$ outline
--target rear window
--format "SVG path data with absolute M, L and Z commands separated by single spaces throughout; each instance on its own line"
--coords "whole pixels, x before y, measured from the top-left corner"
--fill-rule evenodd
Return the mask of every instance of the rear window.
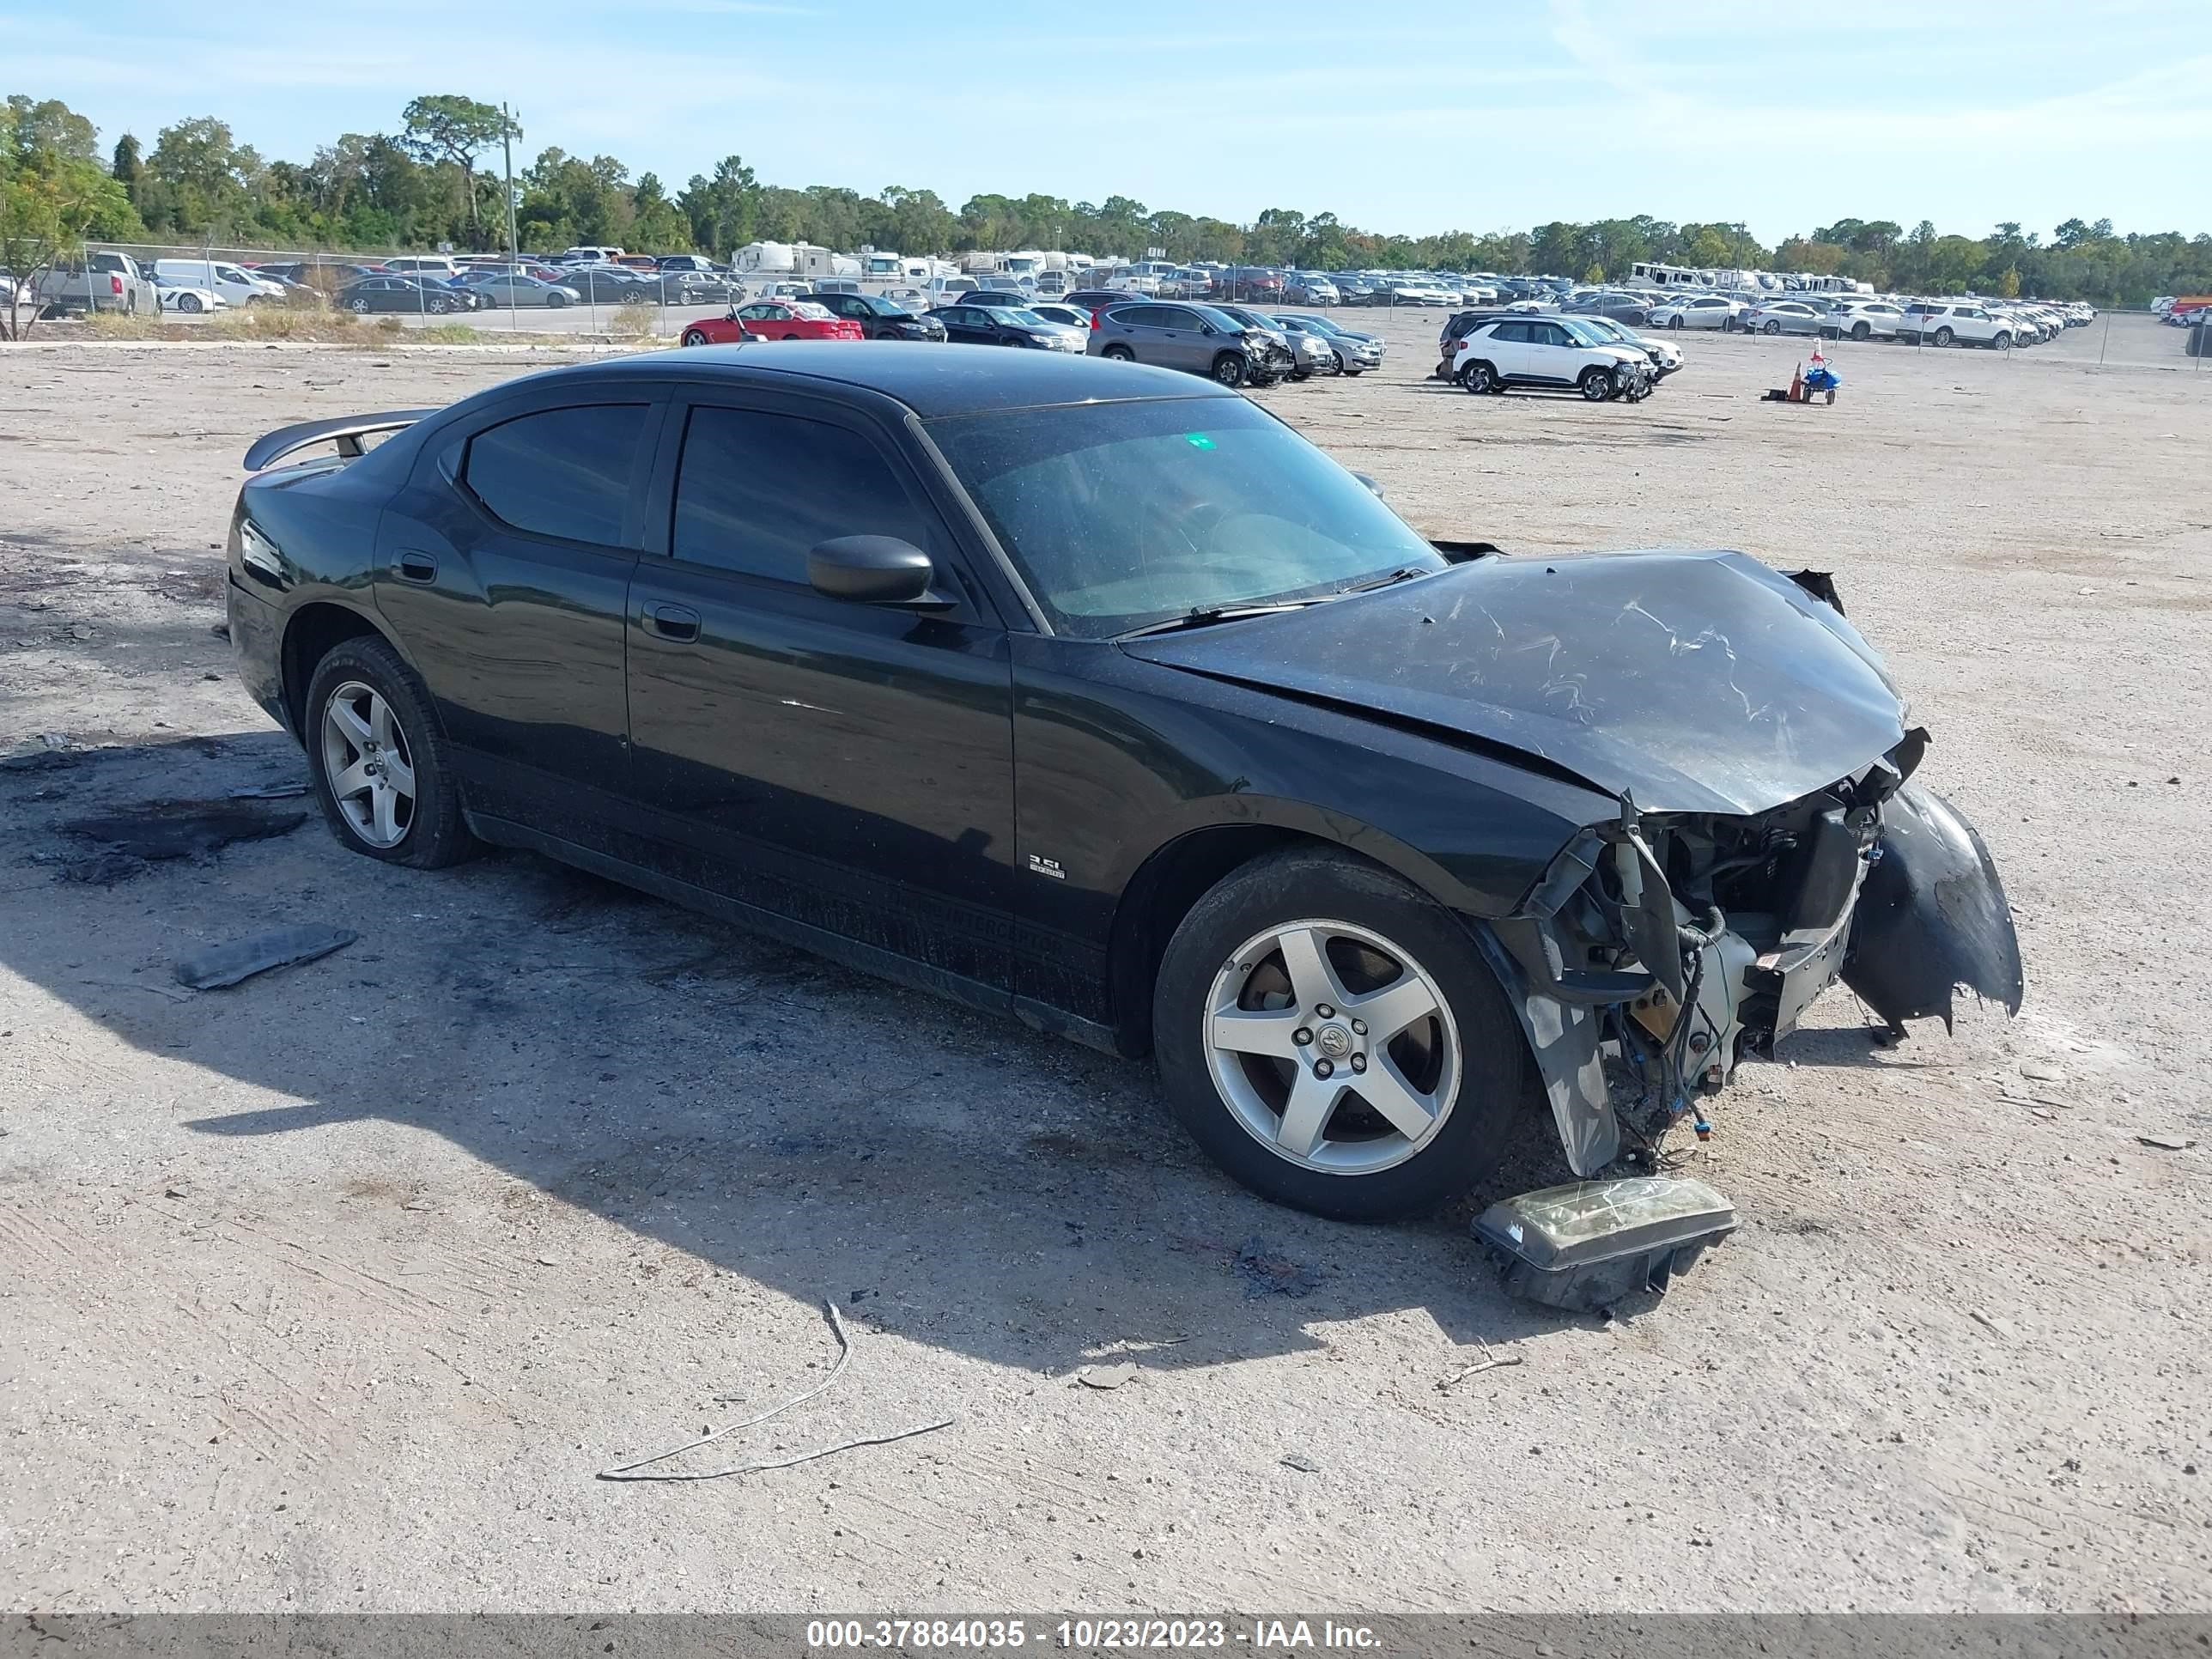
M 646 425 L 647 404 L 573 406 L 526 415 L 479 433 L 470 441 L 463 476 L 471 491 L 494 515 L 516 529 L 535 534 L 608 545 L 620 545 L 635 461 Z

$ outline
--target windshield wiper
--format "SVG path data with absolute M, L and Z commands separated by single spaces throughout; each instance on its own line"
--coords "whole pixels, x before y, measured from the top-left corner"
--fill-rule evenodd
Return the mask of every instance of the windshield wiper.
M 1304 599 L 1231 606 L 1199 607 L 1186 613 L 1114 635 L 1115 641 L 1125 641 L 1299 609 L 1321 602 L 1318 597 Z
M 1414 567 L 1402 567 L 1390 573 L 1347 586 L 1336 591 L 1336 597 L 1372 591 L 1406 580 L 1436 574 L 1425 568 Z

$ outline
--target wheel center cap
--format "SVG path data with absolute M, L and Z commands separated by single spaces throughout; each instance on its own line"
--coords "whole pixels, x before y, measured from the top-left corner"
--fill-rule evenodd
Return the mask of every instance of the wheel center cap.
M 1334 1024 L 1322 1025 L 1316 1033 L 1316 1046 L 1322 1054 L 1332 1059 L 1340 1059 L 1350 1053 L 1353 1045 L 1352 1035 L 1343 1026 Z

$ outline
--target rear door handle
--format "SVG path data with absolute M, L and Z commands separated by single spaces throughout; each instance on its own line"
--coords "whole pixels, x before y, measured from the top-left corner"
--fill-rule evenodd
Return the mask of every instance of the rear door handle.
M 684 607 L 668 605 L 658 605 L 648 609 L 644 619 L 647 630 L 663 638 L 678 641 L 696 641 L 700 631 L 700 618 L 697 613 Z
M 437 560 L 429 554 L 414 551 L 402 551 L 393 567 L 396 574 L 404 580 L 427 584 L 435 580 L 438 566 Z

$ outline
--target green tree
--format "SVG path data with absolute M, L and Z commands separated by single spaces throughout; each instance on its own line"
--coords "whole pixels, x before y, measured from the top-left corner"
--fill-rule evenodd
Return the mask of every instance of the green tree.
M 401 142 L 416 158 L 424 162 L 444 161 L 459 169 L 471 243 L 480 246 L 483 240 L 475 167 L 477 158 L 504 138 L 520 139 L 522 130 L 496 106 L 457 94 L 423 95 L 410 100 L 403 111 Z
M 694 175 L 676 203 L 690 222 L 692 245 L 719 258 L 727 258 L 736 249 L 754 240 L 758 190 L 754 172 L 736 155 L 729 155 L 718 162 L 711 176 Z
M 141 170 L 141 147 L 136 137 L 126 132 L 118 141 L 113 151 L 110 168 L 111 176 L 123 187 L 126 196 L 135 200 L 137 184 Z
M 668 198 L 657 175 L 649 172 L 640 176 L 632 193 L 632 217 L 630 235 L 641 248 L 663 252 L 689 251 L 692 245 L 687 216 Z

